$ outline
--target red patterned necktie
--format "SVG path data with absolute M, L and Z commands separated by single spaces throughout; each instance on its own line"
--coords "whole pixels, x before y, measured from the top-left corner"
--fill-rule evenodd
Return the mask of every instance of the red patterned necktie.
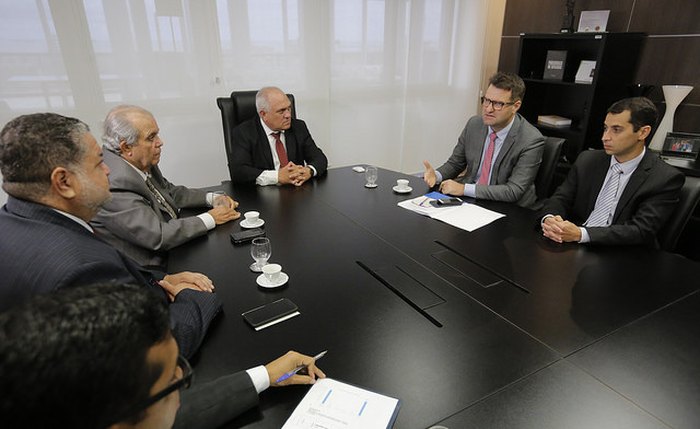
M 280 163 L 280 167 L 285 167 L 288 163 L 287 153 L 283 144 L 280 138 L 280 132 L 271 133 L 275 139 L 276 143 L 276 150 Z
M 481 173 L 479 178 L 476 184 L 483 185 L 488 185 L 493 155 L 495 148 L 495 143 L 497 136 L 495 131 L 490 134 L 490 140 L 482 165 Z

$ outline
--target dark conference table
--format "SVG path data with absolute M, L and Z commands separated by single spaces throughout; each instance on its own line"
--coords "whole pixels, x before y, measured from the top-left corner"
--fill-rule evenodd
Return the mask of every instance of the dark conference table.
M 471 233 L 398 207 L 397 202 L 424 194 L 428 190 L 419 178 L 379 169 L 378 189 L 364 189 L 364 175 L 347 168 L 337 168 L 301 187 L 223 186 L 241 205 L 241 211 L 259 210 L 272 245 L 271 262 L 280 263 L 291 278 L 286 286 L 270 290 L 257 287 L 248 245 L 232 246 L 228 234 L 240 230 L 239 221 L 217 227 L 207 235 L 171 252 L 169 270 L 196 270 L 210 275 L 224 304 L 224 313 L 216 319 L 194 363 L 196 382 L 266 363 L 291 349 L 312 355 L 328 348 L 329 352 L 318 364 L 328 376 L 401 399 L 401 407 L 395 428 L 425 428 L 437 423 L 452 428 L 479 427 L 696 428 L 700 418 L 700 297 L 697 276 L 700 265 L 675 254 L 635 247 L 600 248 L 571 244 L 560 245 L 544 239 L 535 227 L 532 212 L 510 204 L 477 202 L 507 216 Z M 260 405 L 231 422 L 227 427 L 280 428 L 309 388 L 305 386 L 271 388 L 261 394 Z M 239 314 L 283 296 L 299 306 L 302 315 L 256 333 Z M 397 178 L 409 178 L 414 191 L 406 196 L 391 192 Z

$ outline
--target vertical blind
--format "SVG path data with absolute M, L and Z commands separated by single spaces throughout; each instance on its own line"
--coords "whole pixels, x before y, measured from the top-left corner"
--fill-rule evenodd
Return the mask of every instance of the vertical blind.
M 171 180 L 192 186 L 212 185 L 228 179 L 220 117 L 214 98 L 271 84 L 296 95 L 297 115 L 306 121 L 318 145 L 327 153 L 331 167 L 367 163 L 405 172 L 421 171 L 423 158 L 438 163 L 447 158 L 466 119 L 474 113 L 478 97 L 488 0 L 31 0 L 0 0 L 0 117 L 2 124 L 20 114 L 47 111 L 78 117 L 88 123 L 99 141 L 102 120 L 108 109 L 119 103 L 138 104 L 154 112 L 166 145 L 160 166 Z

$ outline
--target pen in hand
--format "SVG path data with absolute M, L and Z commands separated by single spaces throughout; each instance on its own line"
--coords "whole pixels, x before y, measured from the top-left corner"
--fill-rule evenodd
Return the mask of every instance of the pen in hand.
M 279 383 L 287 379 L 296 374 L 303 369 L 307 367 L 307 365 L 301 365 L 290 371 L 284 374 L 279 378 L 277 379 L 275 383 Z M 325 350 L 313 357 L 314 361 L 316 361 L 323 357 L 327 352 L 327 350 Z

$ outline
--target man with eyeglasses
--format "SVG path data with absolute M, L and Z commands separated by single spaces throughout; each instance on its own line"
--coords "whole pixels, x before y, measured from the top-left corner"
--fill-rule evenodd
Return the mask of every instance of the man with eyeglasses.
M 540 165 L 544 148 L 544 136 L 518 113 L 525 91 L 525 85 L 521 78 L 514 74 L 499 72 L 491 77 L 485 94 L 482 98 L 482 113 L 469 119 L 461 134 L 450 158 L 440 168 L 434 169 L 428 161 L 424 161 L 424 181 L 431 188 L 439 184 L 439 190 L 444 194 L 516 203 L 521 206 L 530 207 L 536 202 L 534 181 Z
M 257 404 L 258 396 L 248 371 L 241 371 L 188 389 L 194 375 L 188 361 L 180 355 L 169 327 L 168 307 L 152 292 L 136 285 L 104 284 L 63 289 L 53 294 L 37 297 L 0 315 L 0 415 L 4 426 L 14 428 L 142 428 L 157 429 L 174 427 L 191 428 L 216 428 Z M 314 364 L 313 358 L 294 352 L 289 353 L 261 368 L 269 378 L 271 384 L 285 373 L 301 365 L 307 366 L 309 375 L 296 375 L 279 384 L 313 384 L 316 378 L 325 376 Z

